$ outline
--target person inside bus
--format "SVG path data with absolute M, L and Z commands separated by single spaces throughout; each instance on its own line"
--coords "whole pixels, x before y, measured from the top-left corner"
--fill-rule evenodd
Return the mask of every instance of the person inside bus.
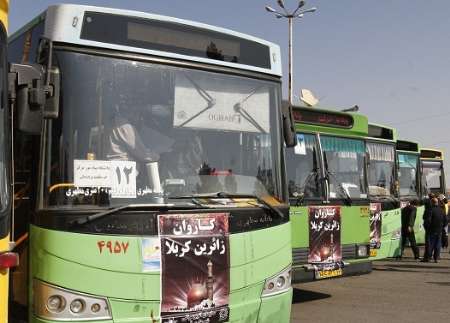
M 147 178 L 145 182 L 145 171 L 143 171 L 149 163 L 159 162 L 161 154 L 170 152 L 174 141 L 153 126 L 157 121 L 150 123 L 151 119 L 147 115 L 150 109 L 153 119 L 159 119 L 159 113 L 165 113 L 165 108 L 157 105 L 147 105 L 142 102 L 135 102 L 134 98 L 121 96 L 114 110 L 114 114 L 112 118 L 110 130 L 107 134 L 106 141 L 106 159 L 111 160 L 123 160 L 136 161 L 137 165 L 137 186 L 145 186 L 152 183 L 152 178 Z

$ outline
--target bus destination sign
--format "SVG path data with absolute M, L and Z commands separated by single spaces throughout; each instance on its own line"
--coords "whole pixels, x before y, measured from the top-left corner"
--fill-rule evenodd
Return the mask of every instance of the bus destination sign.
M 294 120 L 297 122 L 333 127 L 350 128 L 353 126 L 353 120 L 352 116 L 338 113 L 315 111 L 311 108 L 305 109 L 298 109 L 294 108 L 293 111 Z

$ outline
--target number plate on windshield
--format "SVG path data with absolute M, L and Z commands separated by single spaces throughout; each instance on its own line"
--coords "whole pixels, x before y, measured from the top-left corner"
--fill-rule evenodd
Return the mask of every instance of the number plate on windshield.
M 371 249 L 370 252 L 370 257 L 374 257 L 377 256 L 377 250 L 375 249 Z

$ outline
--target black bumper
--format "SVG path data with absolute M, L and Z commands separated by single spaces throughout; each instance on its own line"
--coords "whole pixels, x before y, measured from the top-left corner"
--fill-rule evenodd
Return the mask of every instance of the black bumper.
M 338 278 L 348 276 L 361 275 L 370 273 L 372 270 L 372 261 L 368 260 L 367 261 L 363 261 L 352 263 L 346 263 L 343 269 L 343 275 L 334 278 Z M 309 282 L 316 280 L 315 275 L 314 269 L 309 267 L 311 266 L 299 265 L 292 267 L 292 283 L 296 283 Z

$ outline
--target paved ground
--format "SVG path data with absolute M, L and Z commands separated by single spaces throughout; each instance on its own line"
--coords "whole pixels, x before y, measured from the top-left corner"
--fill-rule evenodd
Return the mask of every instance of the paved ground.
M 295 285 L 292 311 L 291 322 L 372 322 L 380 323 L 389 322 L 423 322 L 427 323 L 442 322 L 450 322 L 450 256 L 448 251 L 442 251 L 442 258 L 439 263 L 421 263 L 413 259 L 410 253 L 400 261 L 393 260 L 373 262 L 374 269 L 372 273 L 368 275 L 326 280 Z

